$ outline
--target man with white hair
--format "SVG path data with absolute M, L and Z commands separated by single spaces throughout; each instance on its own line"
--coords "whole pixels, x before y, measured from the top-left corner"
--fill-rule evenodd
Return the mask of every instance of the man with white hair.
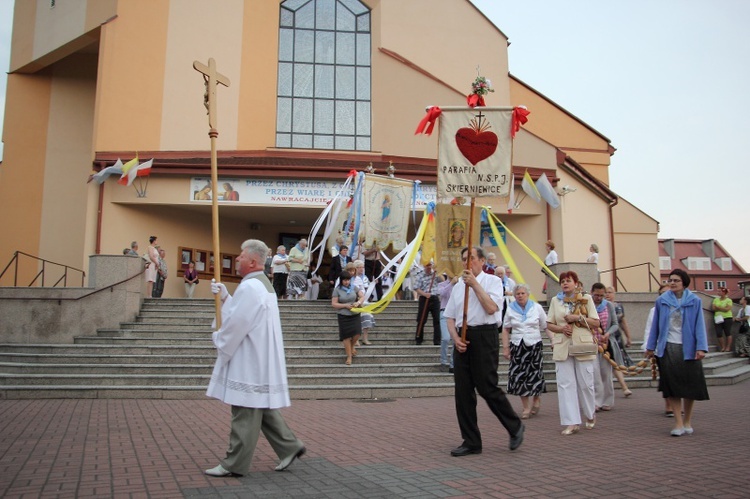
M 236 261 L 236 269 L 243 278 L 232 297 L 223 284 L 212 281 L 211 292 L 220 296 L 223 303 L 221 313 L 221 328 L 212 334 L 218 355 L 206 394 L 231 405 L 232 416 L 229 447 L 225 456 L 216 467 L 206 470 L 205 474 L 216 477 L 244 474 L 248 471 L 261 430 L 281 461 L 275 471 L 283 471 L 306 452 L 305 446 L 288 427 L 278 409 L 290 406 L 290 401 L 278 301 L 270 281 L 264 273 L 264 263 L 269 249 L 261 240 L 247 240 L 241 245 L 242 250 Z

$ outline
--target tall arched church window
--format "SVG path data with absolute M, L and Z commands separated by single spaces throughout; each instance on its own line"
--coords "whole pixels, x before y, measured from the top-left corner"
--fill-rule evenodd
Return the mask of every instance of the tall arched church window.
M 370 10 L 358 0 L 286 0 L 280 4 L 276 147 L 345 150 L 371 150 L 371 65 Z

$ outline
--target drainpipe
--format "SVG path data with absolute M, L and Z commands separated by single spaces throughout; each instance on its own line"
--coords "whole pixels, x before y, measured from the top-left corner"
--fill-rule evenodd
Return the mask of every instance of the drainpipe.
M 610 238 L 611 249 L 612 253 L 613 282 L 613 286 L 618 292 L 617 285 L 616 253 L 615 246 L 614 223 L 613 218 L 613 207 L 619 203 L 619 197 L 615 197 L 615 198 L 609 205 Z
M 104 183 L 104 182 L 99 185 L 99 194 L 97 216 L 96 233 L 95 254 L 101 254 L 101 235 L 103 212 Z M 100 162 L 100 170 L 106 167 L 106 162 Z

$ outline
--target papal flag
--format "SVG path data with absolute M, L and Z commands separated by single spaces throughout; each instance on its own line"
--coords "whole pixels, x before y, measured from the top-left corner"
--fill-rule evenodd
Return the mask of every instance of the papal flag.
M 537 190 L 542 198 L 553 208 L 558 208 L 560 204 L 559 198 L 553 187 L 546 176 L 547 175 L 543 173 L 537 181 L 536 186 Z
M 505 197 L 509 195 L 511 176 L 512 137 L 511 132 L 513 109 L 501 107 L 453 108 L 442 108 L 440 119 L 438 162 L 438 198 L 472 197 Z
M 541 196 L 529 174 L 527 169 L 523 177 L 521 185 L 523 190 L 526 194 L 537 202 L 541 202 Z
M 103 169 L 97 173 L 90 176 L 87 182 L 88 183 L 95 181 L 96 183 L 101 185 L 109 176 L 114 175 L 123 175 L 123 169 L 122 171 L 123 164 L 120 158 L 118 158 L 114 165 L 107 167 Z

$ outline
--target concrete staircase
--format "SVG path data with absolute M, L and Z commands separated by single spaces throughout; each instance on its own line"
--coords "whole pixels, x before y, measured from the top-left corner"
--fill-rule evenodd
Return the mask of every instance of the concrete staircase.
M 151 398 L 174 399 L 204 398 L 216 353 L 210 338 L 213 309 L 213 300 L 148 299 L 135 322 L 122 323 L 120 329 L 102 329 L 94 336 L 77 336 L 74 344 L 0 344 L 0 399 L 39 398 Z M 370 333 L 371 346 L 361 346 L 353 366 L 345 367 L 343 348 L 338 340 L 337 319 L 328 301 L 282 301 L 280 305 L 291 397 L 295 399 L 362 399 L 441 396 L 453 394 L 452 375 L 439 371 L 439 347 L 429 344 L 432 337 L 431 324 L 426 324 L 424 345 L 414 346 L 416 302 L 392 302 L 386 311 L 376 316 L 376 326 Z M 750 377 L 750 365 L 746 359 L 732 358 L 731 354 L 711 353 L 703 363 L 709 385 L 738 383 Z M 546 344 L 544 368 L 549 391 L 555 391 L 555 374 L 550 349 Z M 654 386 L 648 369 L 642 375 L 628 378 L 630 388 Z M 508 362 L 501 358 L 499 373 L 502 386 L 507 383 Z M 635 361 L 642 359 L 639 347 L 629 352 Z

